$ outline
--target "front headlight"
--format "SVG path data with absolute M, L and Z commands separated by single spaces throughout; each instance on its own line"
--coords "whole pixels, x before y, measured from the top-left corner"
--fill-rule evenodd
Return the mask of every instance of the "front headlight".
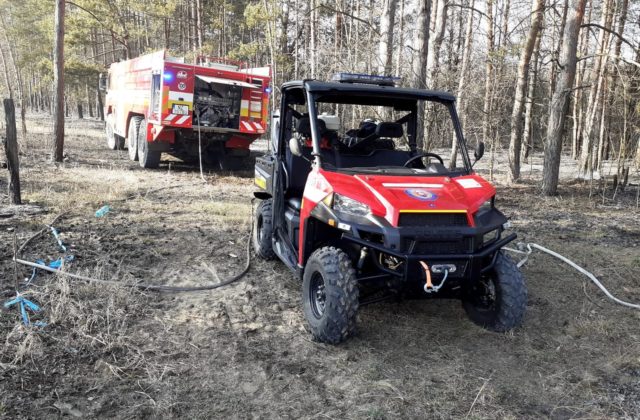
M 367 216 L 370 212 L 370 207 L 360 202 L 345 196 L 338 194 L 334 194 L 333 202 L 333 206 L 334 210 L 347 214 L 359 216 Z

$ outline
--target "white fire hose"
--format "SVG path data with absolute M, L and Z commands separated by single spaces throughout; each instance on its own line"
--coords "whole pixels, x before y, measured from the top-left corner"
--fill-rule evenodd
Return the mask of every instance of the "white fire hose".
M 640 310 L 640 304 L 630 303 L 617 298 L 610 293 L 594 275 L 567 258 L 549 249 L 535 243 L 529 243 L 525 244 L 519 243 L 518 247 L 526 247 L 527 251 L 519 250 L 505 247 L 501 248 L 507 251 L 526 255 L 525 257 L 517 263 L 518 268 L 526 263 L 534 248 L 553 256 L 563 261 L 588 277 L 608 298 L 621 305 L 635 309 Z

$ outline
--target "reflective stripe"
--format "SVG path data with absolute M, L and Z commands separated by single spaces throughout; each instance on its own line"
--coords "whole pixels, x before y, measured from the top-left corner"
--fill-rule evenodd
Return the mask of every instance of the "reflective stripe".
M 242 121 L 243 126 L 244 126 L 247 131 L 251 131 L 252 132 L 256 130 L 247 122 L 245 121 Z
M 258 122 L 254 122 L 254 124 L 258 130 L 262 130 L 264 129 L 262 125 Z
M 164 121 L 169 122 L 173 120 L 177 115 L 175 114 L 169 114 L 164 120 Z
M 182 124 L 186 122 L 190 117 L 191 116 L 185 115 L 187 116 L 183 116 L 174 123 L 176 124 Z

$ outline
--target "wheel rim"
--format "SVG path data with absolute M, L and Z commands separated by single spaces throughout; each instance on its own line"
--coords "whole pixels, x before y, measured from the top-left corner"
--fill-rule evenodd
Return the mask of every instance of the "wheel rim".
M 495 312 L 497 309 L 498 294 L 495 282 L 492 277 L 483 277 L 474 289 L 474 297 L 473 302 L 477 309 L 484 312 Z
M 321 274 L 315 271 L 311 279 L 309 291 L 309 300 L 311 304 L 311 308 L 313 313 L 316 318 L 321 318 L 323 314 L 325 309 L 326 299 L 326 293 L 324 280 Z

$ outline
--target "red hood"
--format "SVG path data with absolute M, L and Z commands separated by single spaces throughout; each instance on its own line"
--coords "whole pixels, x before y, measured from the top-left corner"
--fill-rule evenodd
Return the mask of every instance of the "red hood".
M 373 214 L 383 217 L 393 225 L 397 225 L 398 217 L 400 212 L 462 212 L 467 214 L 469 221 L 473 226 L 472 215 L 476 212 L 483 202 L 495 195 L 495 188 L 480 176 L 474 174 L 455 178 L 443 177 L 395 176 L 366 175 L 350 175 L 325 171 L 320 171 L 335 192 L 369 205 Z

